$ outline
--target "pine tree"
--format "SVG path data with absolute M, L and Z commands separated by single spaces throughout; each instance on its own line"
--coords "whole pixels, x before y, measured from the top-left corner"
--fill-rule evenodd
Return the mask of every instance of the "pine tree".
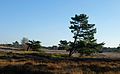
M 59 46 L 59 48 L 57 49 L 62 50 L 60 49 L 64 50 L 68 50 L 69 48 L 69 42 L 68 42 L 65 40 L 60 40 L 60 44 L 58 44 Z
M 40 41 L 36 41 L 32 40 L 32 42 L 30 39 L 28 43 L 25 43 L 28 45 L 27 50 L 27 52 L 30 48 L 31 49 L 35 51 L 39 50 L 39 48 L 41 48 L 40 42 L 41 43 Z
M 74 42 L 71 44 L 73 44 L 70 50 L 69 56 L 70 56 L 76 51 L 77 51 L 82 54 L 90 54 L 94 52 L 95 52 L 96 49 L 100 49 L 102 47 L 103 43 L 97 44 L 96 39 L 94 39 L 94 35 L 96 32 L 96 28 L 94 28 L 95 24 L 89 24 L 88 21 L 88 16 L 86 14 L 82 14 L 78 15 L 74 15 L 76 16 L 71 18 L 73 20 L 71 21 L 70 22 L 71 26 L 68 28 L 72 30 L 70 31 L 74 34 L 73 39 L 74 37 Z

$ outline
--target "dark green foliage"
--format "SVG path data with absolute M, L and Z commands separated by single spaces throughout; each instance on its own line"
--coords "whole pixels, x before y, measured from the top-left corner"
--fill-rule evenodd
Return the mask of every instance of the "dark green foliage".
M 41 43 L 40 41 L 33 41 L 35 40 L 31 41 L 29 39 L 29 42 L 25 44 L 29 45 L 28 46 L 27 50 L 31 49 L 36 51 L 37 50 L 40 48 L 41 48 L 40 42 Z
M 68 46 L 69 43 L 65 40 L 60 40 L 59 48 L 57 49 L 64 50 L 68 50 L 69 48 L 69 44 Z
M 120 49 L 120 43 L 119 46 L 118 45 L 117 49 Z
M 99 51 L 95 49 L 101 49 L 101 48 L 104 43 L 97 44 L 96 39 L 94 39 L 94 35 L 96 32 L 96 28 L 94 28 L 95 24 L 89 24 L 88 21 L 88 16 L 85 14 L 81 14 L 79 15 L 75 15 L 75 17 L 70 18 L 73 20 L 71 21 L 70 22 L 71 26 L 68 28 L 72 30 L 70 31 L 74 34 L 73 39 L 74 37 L 74 42 L 71 44 L 73 44 L 71 49 L 70 50 L 69 56 L 71 56 L 76 50 L 80 53 L 83 54 L 87 54 L 85 53 L 89 54 Z

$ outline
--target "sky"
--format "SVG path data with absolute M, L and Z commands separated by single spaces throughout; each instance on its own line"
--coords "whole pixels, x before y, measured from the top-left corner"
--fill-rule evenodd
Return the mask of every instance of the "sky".
M 24 36 L 25 37 L 31 40 L 38 40 L 42 42 L 42 45 L 47 46 L 58 45 L 59 41 L 62 40 L 72 41 L 73 39 L 73 35 L 70 31 L 69 29 L 71 17 L 74 17 L 75 14 L 87 14 L 89 17 L 89 23 L 94 23 L 96 28 L 97 28 L 97 33 L 95 34 L 95 38 L 96 38 L 98 43 L 104 42 L 106 47 L 117 47 L 120 43 L 120 0 L 0 0 L 0 43 L 13 43 L 11 42 L 17 41 L 21 42 L 21 40 Z

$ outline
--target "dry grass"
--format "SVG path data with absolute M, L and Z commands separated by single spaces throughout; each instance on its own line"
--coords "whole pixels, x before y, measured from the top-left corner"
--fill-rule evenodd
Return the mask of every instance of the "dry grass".
M 17 53 L 19 52 L 11 52 L 7 53 L 5 52 L 0 52 L 0 57 L 3 57 L 1 58 L 0 59 L 0 74 L 42 74 L 40 73 L 47 74 L 99 74 L 97 73 L 102 74 L 120 74 L 120 61 L 101 61 L 83 60 L 85 61 L 81 60 L 74 60 L 74 57 L 73 60 L 66 59 L 62 60 L 59 58 L 56 57 L 61 57 L 61 55 L 56 54 L 51 56 L 51 54 L 43 54 L 46 56 L 42 56 L 44 55 L 37 52 L 25 51 L 26 52 L 22 51 L 21 52 Z M 35 59 L 37 56 L 37 58 L 41 58 L 41 55 L 43 59 L 39 60 L 40 59 Z M 32 56 L 32 58 L 31 59 L 27 59 L 30 58 L 27 56 Z M 82 59 L 84 59 L 83 56 Z M 23 57 L 26 56 L 28 57 Z M 54 55 L 54 59 L 53 57 Z M 48 57 L 49 56 L 51 57 Z M 4 57 L 6 58 L 3 58 Z M 18 58 L 19 57 L 21 58 Z
M 11 66 L 13 67 L 9 67 L 12 69 L 10 70 L 14 72 L 14 68 L 11 68 L 14 67 L 18 68 L 19 71 L 19 66 L 21 66 L 21 68 L 29 68 L 29 72 L 31 70 L 34 74 L 34 70 L 36 72 L 42 72 L 40 71 L 49 72 L 55 74 L 95 74 L 99 73 L 103 74 L 101 73 L 110 74 L 115 74 L 113 73 L 119 74 L 120 72 L 120 66 L 119 62 L 91 62 L 93 61 L 88 62 L 84 61 L 84 62 L 79 61 L 81 62 L 67 61 L 62 61 L 58 62 L 54 61 L 55 62 L 51 61 L 43 61 L 45 62 L 41 61 L 29 60 L 16 62 L 16 60 L 10 61 L 2 61 L 1 59 L 0 63 L 0 67 L 3 68 L 5 67 L 6 69 L 6 66 Z M 25 65 L 29 65 L 30 66 L 25 66 Z M 23 69 L 22 69 L 23 71 L 25 70 Z

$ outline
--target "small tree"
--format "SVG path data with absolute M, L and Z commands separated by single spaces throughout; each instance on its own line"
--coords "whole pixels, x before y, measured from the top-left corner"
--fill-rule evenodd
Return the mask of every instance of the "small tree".
M 21 41 L 21 44 L 24 45 L 24 44 L 29 42 L 29 39 L 24 37 L 23 37 Z
M 31 41 L 29 39 L 29 42 L 25 44 L 27 44 L 28 45 L 27 50 L 28 51 L 30 49 L 35 50 L 33 51 L 37 51 L 40 47 L 41 48 L 40 42 L 41 43 L 40 41 L 33 41 L 35 40 Z
M 18 41 L 14 41 L 16 42 L 13 42 L 13 46 L 17 48 L 21 47 L 20 46 L 19 42 Z
M 70 51 L 69 56 L 70 56 L 77 50 L 79 53 L 84 54 L 90 54 L 97 51 L 95 50 L 97 49 L 101 49 L 98 47 L 102 47 L 102 46 L 104 43 L 97 44 L 96 41 L 96 39 L 94 39 L 94 35 L 96 32 L 96 28 L 94 28 L 95 24 L 89 24 L 88 21 L 88 16 L 85 14 L 81 14 L 79 15 L 75 15 L 75 17 L 70 18 L 73 20 L 71 21 L 70 22 L 71 26 L 68 28 L 72 30 L 70 31 L 74 34 L 73 39 L 74 37 L 74 42 L 71 44 L 73 44 L 71 48 L 69 49 Z
M 60 49 L 64 50 L 68 50 L 69 48 L 69 43 L 65 40 L 60 40 L 59 48 L 57 49 L 59 49 L 62 50 Z
M 21 41 L 21 44 L 23 49 L 27 49 L 27 45 L 25 44 L 29 42 L 29 39 L 24 37 L 23 37 Z
M 118 45 L 117 49 L 120 49 L 120 43 L 119 46 Z

